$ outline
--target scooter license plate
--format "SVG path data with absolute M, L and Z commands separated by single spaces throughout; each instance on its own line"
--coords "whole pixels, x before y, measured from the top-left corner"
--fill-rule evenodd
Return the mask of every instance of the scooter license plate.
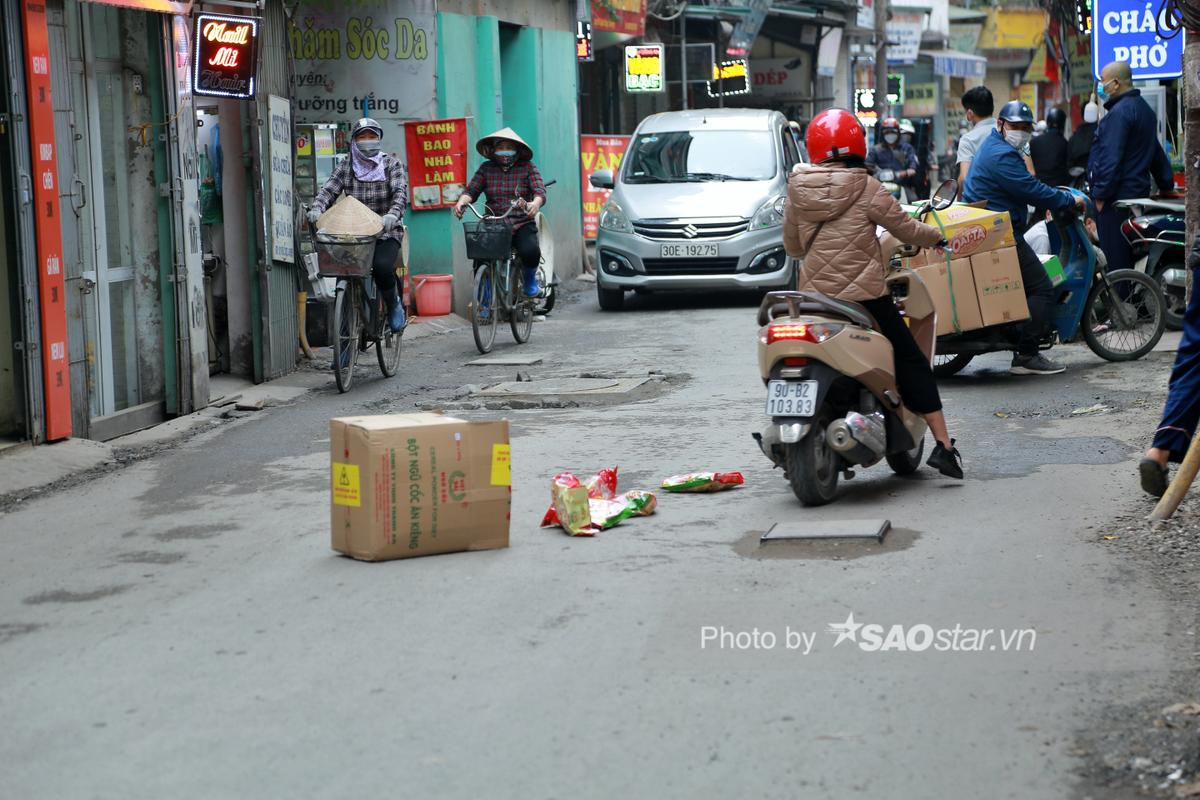
M 766 412 L 767 416 L 808 417 L 814 416 L 818 390 L 818 381 L 795 381 L 771 380 L 768 384 L 768 396 L 766 404 Z

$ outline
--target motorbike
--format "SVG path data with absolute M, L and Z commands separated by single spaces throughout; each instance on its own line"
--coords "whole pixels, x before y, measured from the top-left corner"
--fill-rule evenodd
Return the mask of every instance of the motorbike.
M 904 406 L 896 384 L 893 349 L 870 313 L 860 304 L 806 291 L 768 292 L 758 310 L 758 365 L 767 392 L 766 411 L 771 423 L 753 436 L 765 456 L 784 472 L 798 500 L 805 506 L 825 505 L 836 498 L 839 475 L 852 479 L 855 466 L 871 467 L 883 459 L 897 475 L 911 474 L 921 466 L 926 428 L 924 419 Z M 936 310 L 928 290 L 916 272 L 901 267 L 897 255 L 917 252 L 885 232 L 880 234 L 881 253 L 892 268 L 886 282 L 920 348 L 932 358 L 936 336 Z M 952 204 L 957 188 L 955 181 L 945 181 L 924 208 L 944 209 Z
M 1103 359 L 1114 362 L 1136 360 L 1150 352 L 1160 339 L 1165 327 L 1165 305 L 1159 283 L 1144 273 L 1129 269 L 1106 272 L 1098 265 L 1095 252 L 1081 217 L 1072 210 L 1054 214 L 1054 221 L 1062 246 L 1059 255 L 1065 278 L 1055 289 L 1055 303 L 1050 325 L 1041 342 L 1042 349 L 1082 338 L 1091 350 Z M 1022 323 L 1016 322 L 959 333 L 946 334 L 938 338 L 933 372 L 940 377 L 954 375 L 967 366 L 976 355 L 993 352 L 1015 351 Z M 1060 187 L 1086 199 L 1082 193 L 1069 187 Z
M 1132 248 L 1136 270 L 1156 279 L 1161 286 L 1166 308 L 1165 326 L 1169 330 L 1182 330 L 1184 313 L 1186 306 L 1186 227 L 1183 201 L 1152 198 L 1140 198 L 1115 202 L 1117 207 L 1129 209 L 1134 216 L 1122 223 L 1122 232 Z
M 886 169 L 881 169 L 876 171 L 875 176 L 889 193 L 895 198 L 899 200 L 901 195 L 901 187 L 898 181 L 894 170 Z

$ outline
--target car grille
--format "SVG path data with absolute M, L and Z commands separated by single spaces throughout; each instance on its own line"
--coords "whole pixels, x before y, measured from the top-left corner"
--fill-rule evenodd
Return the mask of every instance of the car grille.
M 647 275 L 704 275 L 733 274 L 737 272 L 738 258 L 733 258 L 667 259 L 644 259 L 643 264 Z
M 693 220 L 638 220 L 633 223 L 634 231 L 644 237 L 659 240 L 672 240 L 697 241 L 706 239 L 727 238 L 742 233 L 749 228 L 749 220 L 738 218 L 723 218 L 721 219 Z

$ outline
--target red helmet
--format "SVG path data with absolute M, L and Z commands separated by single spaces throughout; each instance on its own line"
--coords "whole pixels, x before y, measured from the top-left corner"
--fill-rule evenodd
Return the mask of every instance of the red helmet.
M 890 130 L 900 131 L 900 123 L 895 117 L 888 117 L 883 120 L 880 126 L 881 131 L 892 129 Z
M 833 108 L 818 113 L 808 125 L 805 141 L 811 163 L 820 164 L 843 156 L 855 156 L 865 159 L 867 153 L 865 131 L 858 119 L 848 110 Z

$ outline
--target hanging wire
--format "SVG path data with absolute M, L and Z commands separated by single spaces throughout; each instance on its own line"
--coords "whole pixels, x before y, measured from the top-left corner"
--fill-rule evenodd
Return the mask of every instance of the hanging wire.
M 1196 31 L 1200 30 L 1200 7 L 1192 0 L 1162 0 L 1155 20 L 1159 36 L 1164 39 L 1172 39 L 1185 29 Z

